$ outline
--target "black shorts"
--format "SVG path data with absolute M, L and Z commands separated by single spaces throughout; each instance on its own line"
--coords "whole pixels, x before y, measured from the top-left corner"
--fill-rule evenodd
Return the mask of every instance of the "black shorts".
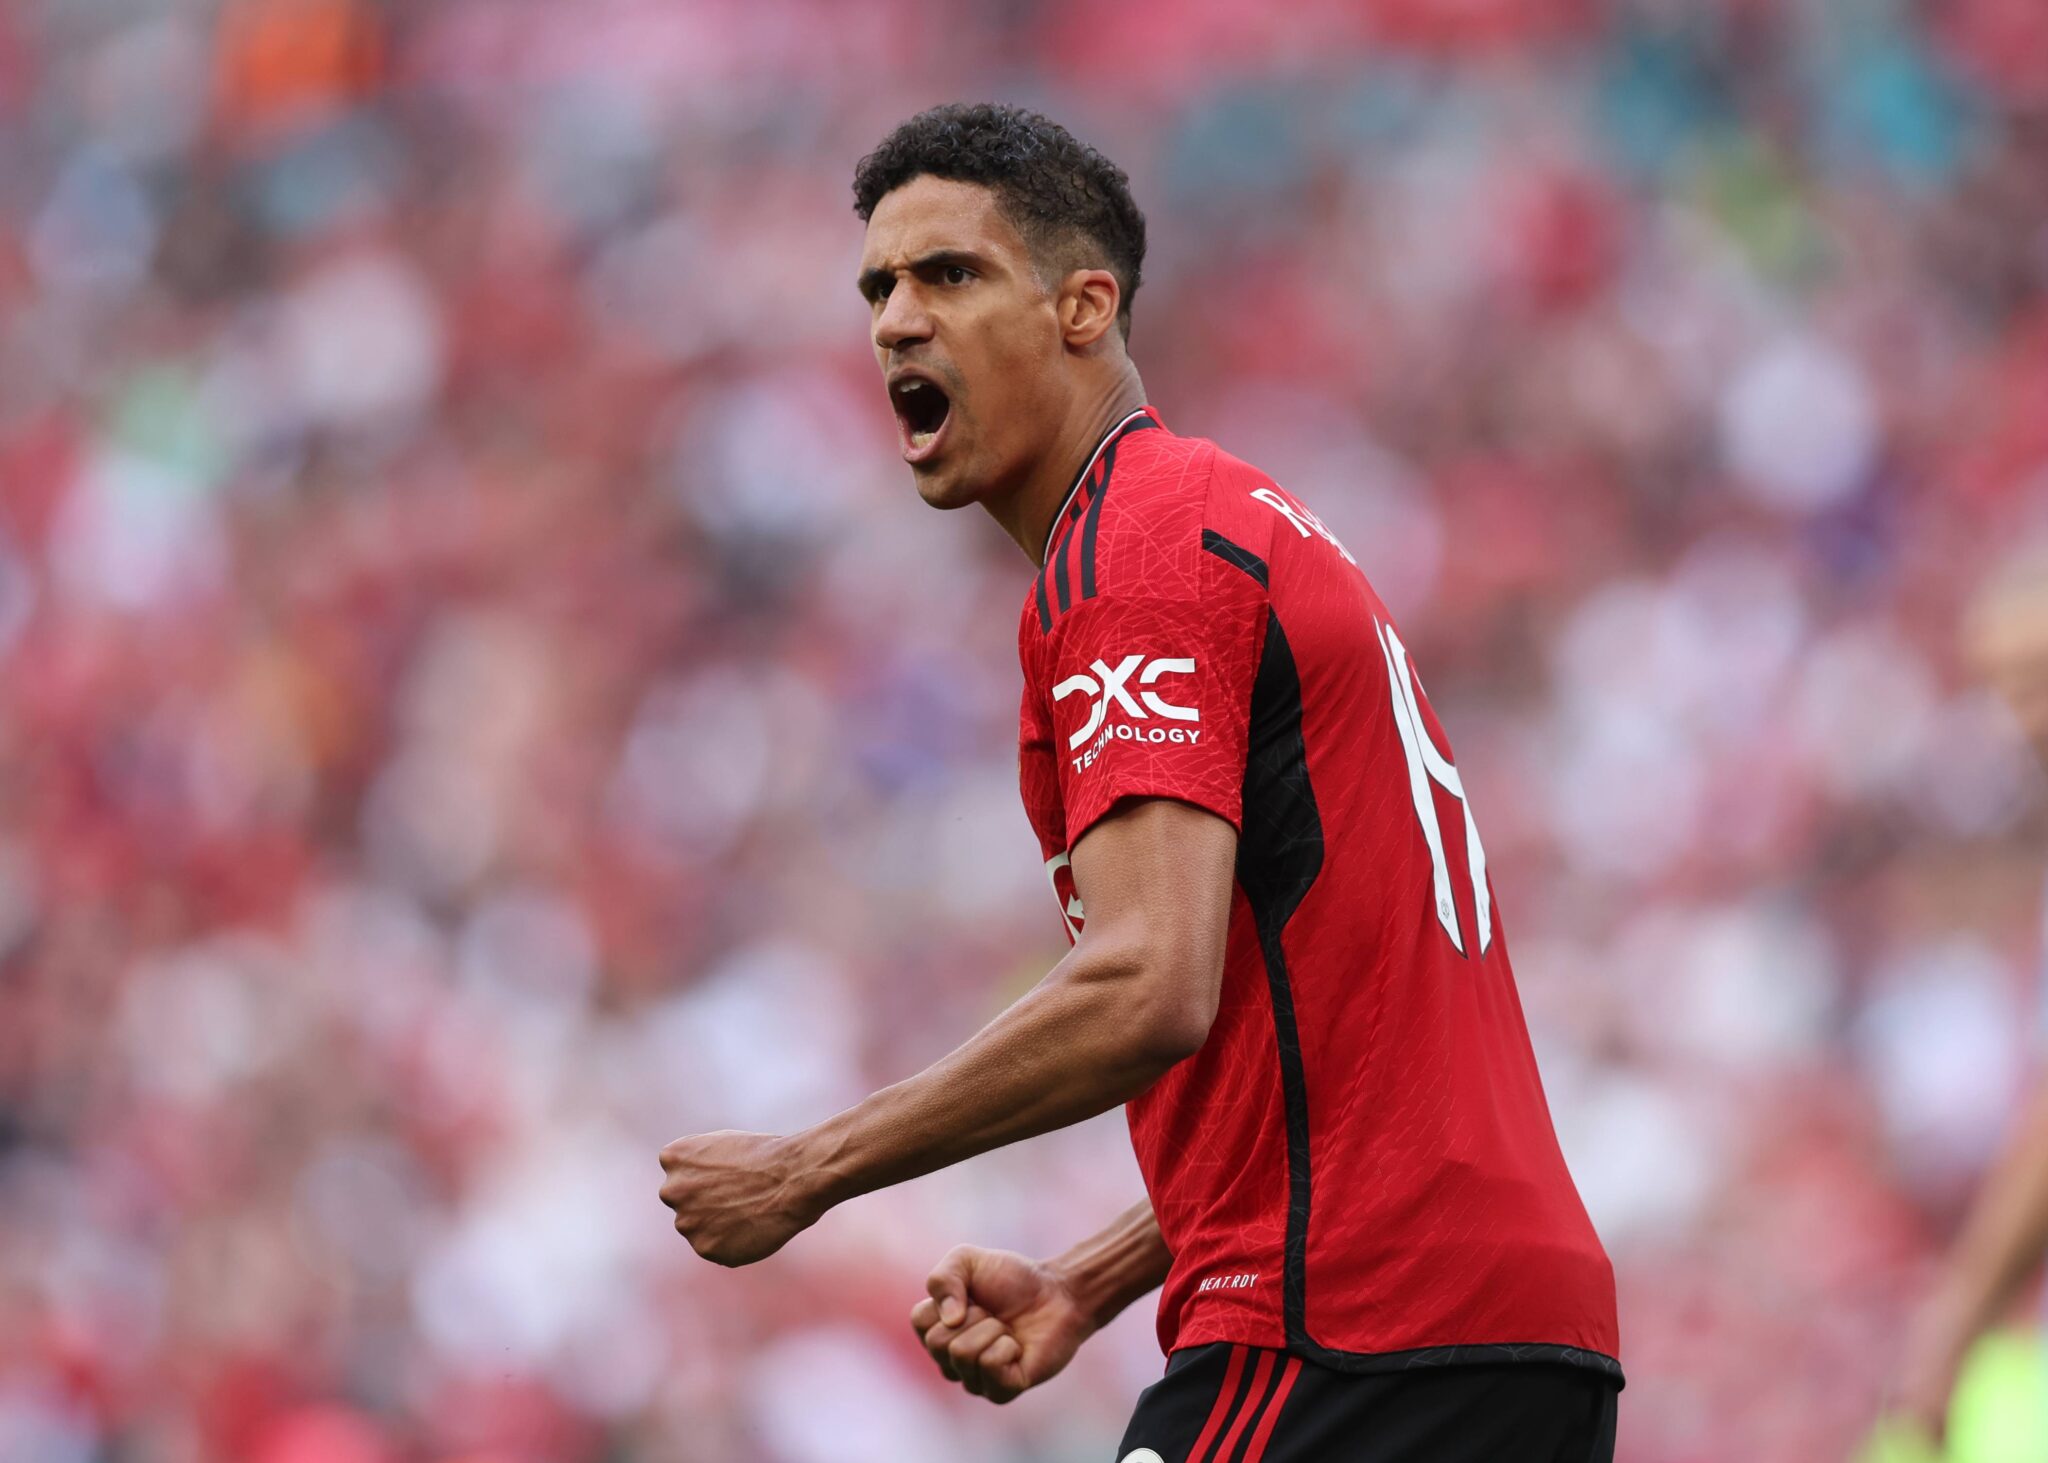
M 1614 1379 L 1587 1368 L 1540 1362 L 1456 1365 L 1371 1374 L 1342 1373 L 1280 1352 L 1219 1342 L 1174 1352 L 1163 1378 L 1143 1392 L 1118 1453 L 1119 1463 L 1611 1463 L 1615 1445 L 1617 1390 Z

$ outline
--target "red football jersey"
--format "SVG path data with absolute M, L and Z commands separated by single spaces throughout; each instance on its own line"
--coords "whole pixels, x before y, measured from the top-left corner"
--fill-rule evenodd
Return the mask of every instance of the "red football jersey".
M 1169 796 L 1224 817 L 1240 831 L 1221 1004 L 1207 1043 L 1127 1107 L 1136 1154 L 1172 1260 L 1157 1315 L 1164 1350 L 1221 1341 L 1276 1348 L 1354 1372 L 1469 1361 L 1566 1360 L 1620 1377 L 1613 1273 L 1558 1149 L 1522 1016 L 1479 836 L 1443 735 L 1388 612 L 1350 555 L 1298 499 L 1207 441 L 1173 435 L 1147 407 L 1112 429 L 1055 518 L 1045 563 L 1022 612 L 1021 788 L 1072 938 L 1085 922 L 1066 851 L 1122 798 Z

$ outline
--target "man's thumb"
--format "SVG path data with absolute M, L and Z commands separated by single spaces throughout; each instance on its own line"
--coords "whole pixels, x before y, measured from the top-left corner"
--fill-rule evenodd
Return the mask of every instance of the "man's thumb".
M 963 1248 L 950 1252 L 928 1278 L 928 1293 L 938 1302 L 941 1323 L 949 1327 L 959 1327 L 965 1319 L 967 1311 L 968 1278 L 971 1262 L 968 1252 Z

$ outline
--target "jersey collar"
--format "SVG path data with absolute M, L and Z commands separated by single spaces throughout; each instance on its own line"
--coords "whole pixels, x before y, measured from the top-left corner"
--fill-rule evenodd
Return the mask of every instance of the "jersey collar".
M 1049 526 L 1041 563 L 1050 558 L 1053 545 L 1075 499 L 1107 447 L 1140 418 L 1149 418 L 1155 426 L 1164 427 L 1157 414 L 1149 405 L 1141 405 L 1109 429 L 1077 474 L 1069 491 L 1062 499 Z

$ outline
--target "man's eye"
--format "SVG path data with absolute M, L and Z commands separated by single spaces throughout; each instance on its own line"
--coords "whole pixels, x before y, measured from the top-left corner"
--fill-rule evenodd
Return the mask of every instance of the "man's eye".
M 970 271 L 963 266 L 955 265 L 945 266 L 941 276 L 945 283 L 951 285 L 963 284 L 973 277 Z

